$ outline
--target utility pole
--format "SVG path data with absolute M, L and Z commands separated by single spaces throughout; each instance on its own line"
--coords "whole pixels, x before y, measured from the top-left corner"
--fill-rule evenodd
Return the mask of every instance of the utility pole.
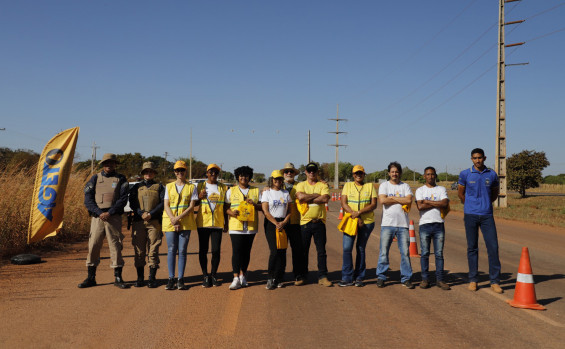
M 336 132 L 330 131 L 327 133 L 335 133 L 336 135 L 336 142 L 335 144 L 331 144 L 328 146 L 335 146 L 335 158 L 334 179 L 334 189 L 339 189 L 338 167 L 339 161 L 339 147 L 342 146 L 347 146 L 339 144 L 339 134 L 342 133 L 346 133 L 348 132 L 339 131 L 339 121 L 347 121 L 347 119 L 339 118 L 339 104 L 337 104 L 337 109 L 336 118 L 331 118 L 327 120 L 335 120 L 336 122 Z
M 189 184 L 192 180 L 192 126 L 190 129 L 190 149 L 189 166 Z
M 307 164 L 311 162 L 310 143 L 310 130 L 308 130 L 307 145 Z
M 94 171 L 94 163 L 96 160 L 96 149 L 100 148 L 98 145 L 97 147 L 95 141 L 93 141 L 93 145 L 91 146 L 92 150 L 91 161 L 91 175 Z
M 163 176 L 167 175 L 166 174 L 167 162 L 168 152 L 165 152 L 164 155 L 164 160 L 165 158 L 163 169 Z
M 495 170 L 499 176 L 500 184 L 500 192 L 498 198 L 494 203 L 495 207 L 499 207 L 503 208 L 507 207 L 507 169 L 506 138 L 506 121 L 505 98 L 505 47 L 522 46 L 524 42 L 505 45 L 505 25 L 517 24 L 524 22 L 524 20 L 509 22 L 505 23 L 504 4 L 521 0 L 499 0 L 499 19 L 498 42 L 497 87 L 497 104 L 496 111 L 497 115 L 496 134 L 496 150 Z M 522 65 L 520 64 L 511 64 L 514 65 Z

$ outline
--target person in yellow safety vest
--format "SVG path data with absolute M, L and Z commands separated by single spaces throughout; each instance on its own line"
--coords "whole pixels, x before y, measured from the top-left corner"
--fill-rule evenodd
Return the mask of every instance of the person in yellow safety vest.
M 227 231 L 227 222 L 224 203 L 227 189 L 224 184 L 218 182 L 218 177 L 221 170 L 219 166 L 213 163 L 208 165 L 206 174 L 207 176 L 207 181 L 199 183 L 197 187 L 198 197 L 200 207 L 197 213 L 196 219 L 199 241 L 199 260 L 203 276 L 203 280 L 202 287 L 208 288 L 213 286 L 216 287 L 222 285 L 217 277 L 217 272 L 220 261 L 220 252 L 222 237 L 222 233 Z M 211 266 L 211 274 L 208 274 L 207 266 L 208 262 L 207 256 L 210 240 L 212 253 Z
M 187 257 L 187 248 L 191 230 L 195 229 L 196 225 L 194 217 L 194 209 L 197 198 L 197 193 L 193 184 L 187 183 L 186 178 L 187 165 L 184 161 L 178 160 L 174 166 L 174 172 L 177 180 L 167 184 L 164 199 L 164 206 L 165 214 L 163 215 L 162 228 L 165 233 L 168 249 L 167 258 L 169 274 L 169 278 L 166 287 L 167 290 L 172 290 L 176 288 L 180 290 L 186 290 L 187 288 L 184 283 L 184 274 Z M 177 252 L 178 252 L 178 279 L 175 286 L 175 264 Z
M 332 282 L 328 280 L 326 245 L 327 238 L 326 233 L 326 214 L 325 205 L 330 199 L 328 184 L 318 180 L 318 165 L 312 161 L 305 168 L 307 180 L 299 183 L 296 187 L 296 196 L 300 203 L 308 205 L 308 210 L 303 214 L 301 213 L 300 227 L 303 240 L 305 269 L 308 270 L 308 255 L 312 238 L 316 246 L 318 267 L 318 284 L 323 286 L 332 287 Z
M 343 253 L 342 276 L 338 286 L 344 287 L 354 285 L 358 287 L 363 287 L 366 270 L 366 258 L 365 249 L 369 238 L 375 226 L 374 211 L 377 207 L 378 195 L 373 183 L 364 183 L 365 171 L 362 165 L 355 165 L 352 170 L 354 182 L 347 182 L 344 186 L 341 197 L 341 206 L 345 212 L 350 214 L 352 219 L 358 218 L 358 222 L 357 235 L 353 236 L 343 233 Z M 357 236 L 355 268 L 353 267 L 352 250 Z
M 226 212 L 229 217 L 229 233 L 232 244 L 232 269 L 234 278 L 229 287 L 230 290 L 234 290 L 248 286 L 247 279 L 247 272 L 250 259 L 250 254 L 255 235 L 258 230 L 258 213 L 261 209 L 259 201 L 259 189 L 248 184 L 253 176 L 253 169 L 248 166 L 242 166 L 235 169 L 234 174 L 238 184 L 227 191 L 225 200 L 226 206 Z M 248 207 L 242 207 L 252 205 L 253 214 L 251 215 Z M 248 215 L 244 215 L 247 211 Z
M 294 167 L 294 164 L 289 162 L 285 164 L 281 171 L 284 176 L 284 188 L 289 192 L 292 204 L 291 207 L 291 214 L 289 223 L 286 225 L 285 229 L 291 250 L 293 270 L 293 272 L 295 279 L 294 286 L 300 286 L 304 284 L 306 276 L 306 272 L 304 260 L 304 250 L 300 228 L 300 214 L 296 208 L 295 203 L 296 198 L 295 177 L 299 174 L 299 170 Z
M 154 288 L 158 286 L 156 279 L 156 273 L 160 263 L 159 254 L 159 248 L 161 245 L 163 236 L 161 223 L 164 206 L 165 187 L 154 180 L 157 173 L 153 162 L 144 162 L 141 172 L 143 180 L 132 187 L 129 194 L 130 207 L 133 213 L 132 232 L 132 243 L 135 253 L 134 260 L 137 271 L 138 279 L 133 286 L 142 287 L 145 285 L 144 278 L 144 268 L 146 264 L 146 257 L 148 257 L 149 263 L 149 271 L 148 288 Z
M 111 266 L 114 270 L 115 281 L 114 285 L 123 289 L 130 287 L 122 280 L 122 270 L 124 263 L 122 255 L 123 242 L 122 225 L 122 215 L 128 200 L 129 184 L 124 176 L 116 172 L 117 158 L 116 154 L 106 153 L 100 162 L 103 171 L 93 175 L 86 185 L 84 190 L 85 194 L 84 203 L 91 217 L 91 223 L 89 239 L 89 248 L 86 263 L 88 270 L 88 277 L 77 287 L 84 288 L 96 286 L 95 276 L 97 267 L 100 262 L 100 252 L 105 237 L 107 238 L 110 251 Z

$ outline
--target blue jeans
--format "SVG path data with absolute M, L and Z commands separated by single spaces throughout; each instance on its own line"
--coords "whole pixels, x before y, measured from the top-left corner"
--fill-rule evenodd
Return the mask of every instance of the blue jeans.
M 343 236 L 343 255 L 342 274 L 341 281 L 351 282 L 354 280 L 364 280 L 366 269 L 366 256 L 365 249 L 370 235 L 374 228 L 374 223 L 369 224 L 365 224 L 357 229 L 357 236 L 352 236 L 344 233 Z M 353 269 L 352 256 L 353 245 L 356 238 L 357 237 L 356 251 L 355 270 Z
M 402 283 L 409 281 L 412 275 L 412 271 L 411 262 L 409 256 L 409 232 L 408 228 L 387 226 L 382 226 L 380 236 L 380 247 L 378 263 L 376 271 L 377 278 L 384 280 L 388 279 L 385 275 L 389 268 L 389 259 L 388 254 L 394 237 L 396 236 L 401 257 L 401 262 L 400 266 L 401 278 Z
M 443 253 L 445 234 L 444 223 L 427 223 L 419 226 L 419 231 L 421 247 L 421 272 L 422 280 L 428 280 L 430 245 L 431 241 L 433 241 L 436 269 L 436 278 L 437 282 L 442 281 L 444 272 L 444 264 Z
M 190 234 L 191 230 L 184 230 L 179 232 L 169 231 L 165 232 L 167 242 L 168 250 L 167 259 L 169 274 L 169 278 L 174 278 L 175 272 L 175 263 L 177 252 L 179 256 L 178 259 L 178 277 L 179 279 L 183 278 L 187 257 L 187 248 L 189 241 Z
M 499 258 L 497 232 L 493 215 L 484 215 L 464 214 L 464 220 L 467 242 L 467 254 L 469 269 L 469 282 L 478 282 L 478 231 L 480 227 L 487 250 L 489 265 L 489 276 L 491 284 L 499 284 L 500 280 L 501 264 Z

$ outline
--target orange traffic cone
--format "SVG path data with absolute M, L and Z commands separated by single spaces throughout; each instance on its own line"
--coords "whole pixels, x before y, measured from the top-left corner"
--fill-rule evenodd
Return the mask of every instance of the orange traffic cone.
M 329 207 L 327 203 L 325 203 L 326 212 L 327 211 L 329 211 Z
M 339 220 L 343 219 L 343 208 L 340 208 L 340 210 L 339 214 L 338 219 L 341 219 Z
M 513 307 L 538 310 L 545 310 L 545 307 L 537 303 L 531 266 L 530 261 L 529 252 L 527 247 L 523 247 L 518 271 L 515 289 L 514 298 L 515 299 L 506 301 Z
M 332 201 L 336 201 L 336 193 L 332 193 Z
M 410 240 L 409 251 L 410 257 L 420 257 L 417 246 L 413 220 L 410 220 L 409 231 Z
M 338 193 L 338 201 L 341 201 L 341 193 Z

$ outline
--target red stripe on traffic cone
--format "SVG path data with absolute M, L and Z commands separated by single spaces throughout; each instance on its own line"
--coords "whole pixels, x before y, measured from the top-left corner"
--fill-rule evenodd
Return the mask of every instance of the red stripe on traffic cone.
M 538 310 L 545 310 L 545 307 L 537 303 L 534 284 L 533 275 L 530 262 L 529 252 L 527 247 L 523 247 L 517 276 L 517 280 L 515 288 L 514 299 L 506 301 L 513 307 Z
M 343 208 L 340 208 L 340 210 L 339 214 L 338 219 L 341 219 L 339 220 L 343 219 Z
M 325 205 L 326 211 L 329 211 L 329 207 L 327 203 Z
M 413 220 L 410 220 L 409 233 L 410 238 L 410 242 L 409 249 L 410 257 L 420 257 L 417 246 Z

